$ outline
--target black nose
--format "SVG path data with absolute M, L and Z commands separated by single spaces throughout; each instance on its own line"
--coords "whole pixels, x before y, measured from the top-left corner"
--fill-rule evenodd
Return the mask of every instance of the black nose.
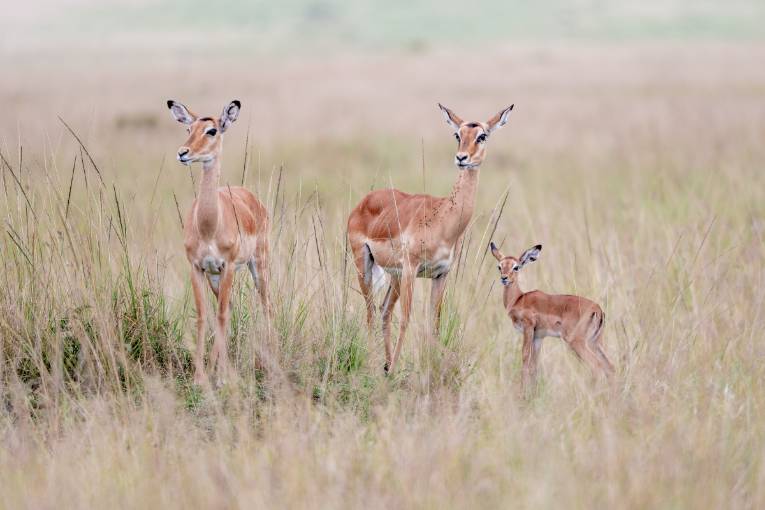
M 189 149 L 187 148 L 182 148 L 178 150 L 178 156 L 182 157 L 189 153 Z
M 460 154 L 456 155 L 456 158 L 458 162 L 462 162 L 466 160 L 467 160 L 468 156 L 466 155 L 458 155 Z

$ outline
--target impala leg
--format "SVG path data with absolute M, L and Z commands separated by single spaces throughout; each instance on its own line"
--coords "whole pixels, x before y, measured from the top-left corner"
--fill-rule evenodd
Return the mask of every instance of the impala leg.
M 382 327 L 385 349 L 385 366 L 386 370 L 389 368 L 393 353 L 391 339 L 391 321 L 395 305 L 399 299 L 400 293 L 400 286 L 401 282 L 399 278 L 392 277 L 389 288 L 382 306 Z
M 603 328 L 601 327 L 590 341 L 590 348 L 599 360 L 599 365 L 602 372 L 608 377 L 612 377 L 615 371 L 613 365 L 603 350 L 602 345 Z
M 206 274 L 206 278 L 210 288 L 215 296 L 217 301 L 219 297 L 220 275 L 219 274 Z
M 415 274 L 411 267 L 405 265 L 402 272 L 402 276 L 400 282 L 401 317 L 399 336 L 392 356 L 386 366 L 388 374 L 393 371 L 403 345 L 404 338 L 408 325 L 410 317 L 412 305 L 413 289 L 415 281 Z
M 192 266 L 191 279 L 192 287 L 197 315 L 196 326 L 197 324 L 197 337 L 196 350 L 193 357 L 195 366 L 194 381 L 195 384 L 203 384 L 206 380 L 204 363 L 205 347 L 206 305 L 205 303 L 203 275 L 201 271 Z
M 224 267 L 221 276 L 218 303 L 218 310 L 216 323 L 215 338 L 210 358 L 210 363 L 213 370 L 217 370 L 221 375 L 225 377 L 228 371 L 228 353 L 227 346 L 228 324 L 230 317 L 230 308 L 229 306 L 233 284 L 234 271 L 233 264 L 227 263 Z
M 440 334 L 440 323 L 443 299 L 446 287 L 446 274 L 443 274 L 438 277 L 433 279 L 432 283 L 430 301 L 430 305 L 433 323 L 432 336 L 433 334 L 433 340 L 438 341 Z
M 585 338 L 581 335 L 576 335 L 568 343 L 579 359 L 583 361 L 590 369 L 594 376 L 598 376 L 604 373 L 602 366 L 602 362 L 596 354 L 590 348 Z
M 528 325 L 524 327 L 523 335 L 522 358 L 522 371 L 521 392 L 524 397 L 529 396 L 531 391 L 535 387 L 538 361 L 538 357 L 541 345 L 541 339 L 535 338 L 535 327 Z
M 364 250 L 364 244 L 357 245 L 351 245 L 354 256 L 354 263 L 356 267 L 358 280 L 360 289 L 365 301 L 366 309 L 366 316 L 368 331 L 372 334 L 374 325 L 373 323 L 374 315 L 374 296 L 371 277 L 367 277 L 366 273 L 368 264 L 366 258 Z
M 269 328 L 273 318 L 273 313 L 270 301 L 269 292 L 269 274 L 268 269 L 269 253 L 269 249 L 268 245 L 264 243 L 254 259 L 248 262 L 248 267 L 252 276 L 255 286 L 259 294 L 269 326 Z

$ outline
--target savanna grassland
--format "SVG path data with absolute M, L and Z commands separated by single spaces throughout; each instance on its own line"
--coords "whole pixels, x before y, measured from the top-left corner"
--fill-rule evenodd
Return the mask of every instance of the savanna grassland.
M 551 22 L 528 6 L 514 40 L 487 19 L 486 39 L 474 41 L 482 17 L 462 37 L 443 36 L 460 29 L 456 6 L 432 22 L 418 6 L 407 21 L 395 24 L 396 4 L 377 22 L 372 6 L 337 11 L 337 2 L 285 6 L 301 23 L 265 4 L 207 17 L 177 17 L 169 2 L 122 3 L 97 9 L 79 0 L 46 17 L 23 5 L 5 19 L 0 86 L 0 216 L 0 508 L 212 507 L 411 508 L 762 508 L 765 504 L 765 272 L 765 45 L 757 37 L 763 8 L 741 1 L 724 16 L 713 5 L 683 17 L 611 7 L 592 19 L 557 2 Z M 491 136 L 463 257 L 450 276 L 439 345 L 425 342 L 427 281 L 415 287 L 415 314 L 396 374 L 385 378 L 380 334 L 366 335 L 363 303 L 344 242 L 347 213 L 369 189 L 393 185 L 404 190 L 447 195 L 455 178 L 453 137 L 435 105 L 438 100 L 470 120 L 484 120 L 515 102 L 508 126 Z M 224 139 L 222 184 L 244 184 L 258 194 L 272 216 L 272 293 L 276 319 L 271 343 L 250 277 L 237 277 L 229 351 L 237 376 L 220 388 L 207 392 L 191 384 L 195 314 L 180 226 L 199 181 L 199 168 L 182 167 L 173 159 L 186 134 L 165 109 L 171 97 L 206 115 L 217 115 L 229 99 L 241 99 L 243 112 Z M 520 338 L 502 309 L 496 264 L 486 250 L 490 238 L 511 254 L 541 242 L 545 251 L 520 277 L 523 288 L 585 295 L 600 303 L 606 312 L 605 348 L 618 370 L 612 384 L 597 384 L 558 339 L 544 340 L 539 391 L 530 400 L 519 398 Z M 252 26 L 241 22 L 253 8 L 270 13 Z M 176 21 L 164 39 L 164 24 L 145 22 L 152 14 Z

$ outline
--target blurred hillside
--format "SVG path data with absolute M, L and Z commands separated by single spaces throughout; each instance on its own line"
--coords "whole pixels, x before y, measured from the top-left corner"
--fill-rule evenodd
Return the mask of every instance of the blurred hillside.
M 336 0 L 285 0 L 278 2 L 259 0 L 137 0 L 42 0 L 5 6 L 0 21 L 0 51 L 6 54 L 32 50 L 88 49 L 93 50 L 119 49 L 172 51 L 225 47 L 235 51 L 277 54 L 398 50 L 422 51 L 434 46 L 468 45 L 478 48 L 486 44 L 507 41 L 539 42 L 544 41 L 762 40 L 765 36 L 765 2 L 756 0 L 735 0 L 724 2 L 705 0 L 604 1 L 600 0 L 531 2 L 520 0 L 480 0 L 469 2 L 450 0 L 415 2 L 396 0 L 383 2 Z

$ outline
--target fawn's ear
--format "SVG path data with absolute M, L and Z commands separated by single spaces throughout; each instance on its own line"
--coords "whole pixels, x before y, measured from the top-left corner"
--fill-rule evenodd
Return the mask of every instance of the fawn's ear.
M 439 103 L 438 104 L 439 108 L 440 108 L 445 119 L 450 126 L 456 131 L 457 131 L 463 122 L 463 120 L 448 108 Z
M 233 100 L 224 108 L 219 121 L 219 125 L 221 132 L 225 132 L 230 125 L 237 119 L 241 108 L 241 103 L 237 100 Z
M 530 248 L 523 253 L 520 258 L 519 261 L 521 267 L 525 266 L 527 263 L 536 261 L 540 254 L 543 245 L 536 245 Z
M 495 258 L 499 261 L 500 261 L 504 258 L 502 254 L 501 254 L 496 246 L 493 242 L 490 242 L 490 246 L 491 252 Z
M 513 110 L 514 104 L 501 111 L 496 115 L 490 119 L 487 123 L 490 133 L 500 128 L 506 124 L 511 111 Z
M 193 113 L 184 105 L 178 102 L 172 100 L 168 100 L 167 105 L 170 110 L 173 117 L 179 122 L 186 125 L 190 125 L 196 120 L 197 116 Z

